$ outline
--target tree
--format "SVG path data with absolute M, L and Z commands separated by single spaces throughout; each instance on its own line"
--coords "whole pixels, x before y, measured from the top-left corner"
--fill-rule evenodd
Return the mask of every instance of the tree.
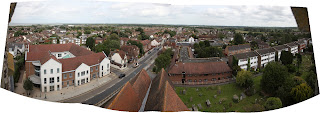
M 140 51 L 139 55 L 142 56 L 144 53 L 143 44 L 140 42 L 135 41 L 131 40 L 129 40 L 128 39 L 127 44 L 134 45 L 136 45 L 139 49 L 139 53 Z
M 280 99 L 281 98 L 273 97 L 269 97 L 265 103 L 264 105 L 267 110 L 272 110 L 277 109 L 282 107 L 282 103 Z
M 234 43 L 235 45 L 242 44 L 246 43 L 245 42 L 241 34 L 237 33 L 235 34 Z
M 302 84 L 295 86 L 297 87 L 292 88 L 291 92 L 290 92 L 296 102 L 300 102 L 309 98 L 313 96 L 313 92 L 312 88 L 305 83 L 302 83 Z
M 250 42 L 251 49 L 254 50 L 258 48 L 258 43 L 255 41 L 251 41 L 253 42 Z
M 285 66 L 282 65 L 276 62 L 270 62 L 265 68 L 262 77 L 261 82 L 261 86 L 262 90 L 263 90 L 267 93 L 274 95 L 278 89 L 278 88 L 282 86 L 285 81 L 289 76 L 288 72 Z
M 240 86 L 241 87 L 245 88 L 249 88 L 253 86 L 253 76 L 251 72 L 249 71 L 241 70 L 243 71 L 239 71 L 237 74 L 236 80 L 236 84 Z
M 298 70 L 299 72 L 299 68 L 302 61 L 302 57 L 301 54 L 296 54 L 297 58 Z
M 204 43 L 205 47 L 210 47 L 210 42 L 207 40 L 205 40 Z
M 27 95 L 30 95 L 30 91 L 34 90 L 33 89 L 33 83 L 31 82 L 32 81 L 28 79 L 30 78 L 27 79 L 24 81 L 23 88 L 27 91 Z
M 119 36 L 117 34 L 113 33 L 108 37 L 108 39 L 113 40 L 120 40 Z
M 305 79 L 308 85 L 314 90 L 316 86 L 317 82 L 317 75 L 312 71 L 308 73 Z
M 287 65 L 288 64 L 292 64 L 293 58 L 292 52 L 291 54 L 289 51 L 282 51 L 281 54 L 280 59 L 282 63 L 282 64 Z
M 94 49 L 93 48 L 95 45 L 95 39 L 94 41 L 93 37 L 89 37 L 88 39 L 87 37 L 86 43 L 86 47 L 87 45 L 90 49 Z
M 171 60 L 171 56 L 173 53 L 171 49 L 167 49 L 167 50 L 158 56 L 155 60 L 156 72 L 159 72 L 162 68 L 166 69 L 169 65 Z
M 84 34 L 91 34 L 91 31 L 90 30 L 86 30 L 85 29 Z

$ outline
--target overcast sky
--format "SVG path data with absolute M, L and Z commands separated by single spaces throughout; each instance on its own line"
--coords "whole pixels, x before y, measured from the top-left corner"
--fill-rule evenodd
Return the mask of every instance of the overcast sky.
M 293 15 L 289 6 L 226 6 L 204 5 L 177 5 L 163 4 L 141 3 L 110 2 L 105 1 L 54 1 L 22 2 L 18 2 L 11 22 L 12 24 L 23 23 L 97 23 L 120 23 L 127 24 L 125 23 L 140 24 L 173 24 L 196 25 L 208 25 L 231 26 L 256 26 L 279 27 L 295 27 L 297 26 Z

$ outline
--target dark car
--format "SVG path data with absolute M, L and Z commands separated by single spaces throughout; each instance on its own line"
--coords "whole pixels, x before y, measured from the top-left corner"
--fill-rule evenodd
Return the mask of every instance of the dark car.
M 122 78 L 126 76 L 126 74 L 120 74 L 119 78 Z

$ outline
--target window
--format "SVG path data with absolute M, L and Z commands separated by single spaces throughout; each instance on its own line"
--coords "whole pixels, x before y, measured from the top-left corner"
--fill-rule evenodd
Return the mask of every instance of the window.
M 44 74 L 46 74 L 46 69 L 44 69 Z
M 194 80 L 194 82 L 197 82 L 197 80 Z
M 204 79 L 204 82 L 207 82 L 207 79 Z
M 88 75 L 88 71 L 87 69 L 87 73 Z
M 54 91 L 54 86 L 50 86 L 50 91 Z
M 72 82 L 74 85 L 74 80 Z
M 96 66 L 96 70 L 98 70 L 98 66 Z
M 80 72 L 78 72 L 78 78 L 80 76 Z
M 80 85 L 80 81 L 78 79 L 78 85 Z
M 65 73 L 64 75 L 64 79 L 67 79 L 67 75 Z
M 44 90 L 44 92 L 47 92 L 47 87 L 45 85 Z
M 212 81 L 215 81 L 216 79 L 217 78 L 212 78 Z
M 58 67 L 57 69 L 57 73 L 61 72 L 60 71 Z
M 101 76 L 103 76 L 103 72 L 101 72 Z
M 199 79 L 199 83 L 200 82 L 203 80 Z
M 64 82 L 62 82 L 62 87 L 64 84 Z
M 60 80 L 58 76 L 57 78 L 57 82 L 60 82 Z
M 81 76 L 85 75 L 85 71 L 82 71 L 81 74 Z
M 69 76 L 69 78 L 72 78 L 72 73 L 70 73 Z
M 103 71 L 103 67 L 102 65 L 102 69 Z
M 86 78 L 86 82 L 88 82 L 88 78 Z
M 58 57 L 61 57 L 61 54 L 58 54 Z
M 53 70 L 52 68 L 50 73 L 53 74 Z
M 91 72 L 93 72 L 93 68 L 91 66 Z
M 44 84 L 48 83 L 47 82 L 47 79 L 45 77 L 44 79 Z
M 58 84 L 57 86 L 57 90 L 60 90 L 60 88 Z
M 53 77 L 51 78 L 50 79 L 50 83 L 54 83 L 54 77 Z
M 190 82 L 192 82 L 192 79 L 187 80 Z

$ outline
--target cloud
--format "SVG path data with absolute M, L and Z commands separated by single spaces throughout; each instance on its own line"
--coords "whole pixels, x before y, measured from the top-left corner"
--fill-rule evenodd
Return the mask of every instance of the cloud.
M 146 24 L 150 23 L 155 24 L 176 24 L 199 25 L 209 25 L 244 26 L 296 26 L 296 24 L 292 13 L 290 7 L 276 6 L 217 6 L 201 5 L 203 6 L 195 5 L 174 5 L 166 4 L 144 3 L 117 2 L 87 1 L 77 2 L 79 1 L 48 1 L 46 2 L 19 2 L 16 8 L 12 21 L 12 23 L 142 23 Z

